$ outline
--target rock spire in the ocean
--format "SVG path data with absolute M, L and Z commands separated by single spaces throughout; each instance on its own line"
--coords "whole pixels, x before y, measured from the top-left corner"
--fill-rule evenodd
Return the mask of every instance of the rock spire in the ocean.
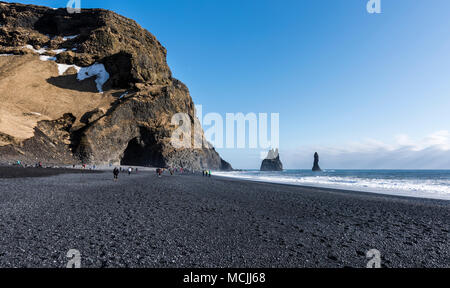
M 313 166 L 312 171 L 318 172 L 322 171 L 319 165 L 319 154 L 316 152 L 314 155 L 314 162 Z
M 274 150 L 273 148 L 272 150 L 270 150 L 266 158 L 262 163 L 260 171 L 283 171 L 283 166 L 281 161 L 280 158 L 278 149 Z

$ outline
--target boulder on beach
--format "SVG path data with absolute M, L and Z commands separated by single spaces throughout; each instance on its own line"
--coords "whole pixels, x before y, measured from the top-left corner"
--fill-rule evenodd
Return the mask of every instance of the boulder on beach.
M 319 165 L 319 154 L 316 152 L 314 156 L 314 162 L 313 166 L 312 171 L 316 172 L 320 172 L 322 171 Z
M 274 150 L 272 150 L 274 149 L 270 150 L 266 158 L 262 163 L 260 171 L 283 171 L 283 165 L 280 159 L 278 149 Z

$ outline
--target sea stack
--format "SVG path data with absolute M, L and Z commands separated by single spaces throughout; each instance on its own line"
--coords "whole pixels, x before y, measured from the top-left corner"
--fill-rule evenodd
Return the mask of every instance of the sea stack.
M 312 170 L 312 171 L 317 172 L 318 172 L 322 171 L 319 165 L 319 154 L 316 152 L 314 155 L 314 164 Z
M 283 171 L 283 165 L 280 159 L 278 149 L 274 150 L 272 150 L 274 149 L 270 150 L 266 158 L 262 163 L 260 171 Z

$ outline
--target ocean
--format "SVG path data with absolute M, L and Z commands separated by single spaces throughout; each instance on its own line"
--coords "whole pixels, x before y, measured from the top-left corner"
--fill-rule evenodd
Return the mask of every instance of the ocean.
M 313 172 L 309 170 L 286 170 L 282 172 L 262 172 L 255 170 L 244 170 L 246 171 L 223 172 L 215 172 L 214 175 L 248 180 L 315 187 L 332 188 L 392 195 L 445 200 L 450 200 L 450 170 L 325 170 L 322 172 Z

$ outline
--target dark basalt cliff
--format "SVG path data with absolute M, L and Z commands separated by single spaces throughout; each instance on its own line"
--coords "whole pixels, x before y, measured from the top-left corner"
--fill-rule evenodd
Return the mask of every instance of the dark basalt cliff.
M 281 161 L 280 158 L 278 149 L 274 150 L 270 150 L 265 160 L 263 160 L 260 170 L 263 171 L 283 171 L 283 166 Z
M 207 143 L 200 149 L 175 149 L 170 142 L 172 133 L 177 127 L 171 124 L 172 116 L 178 113 L 186 113 L 194 125 L 197 121 L 193 102 L 187 87 L 181 82 L 173 78 L 166 61 L 166 50 L 153 35 L 133 21 L 110 11 L 99 9 L 83 9 L 81 13 L 70 14 L 64 9 L 53 9 L 44 7 L 0 2 L 0 55 L 0 95 L 1 105 L 0 126 L 0 161 L 22 160 L 22 162 L 45 161 L 57 164 L 87 163 L 104 164 L 110 163 L 127 165 L 166 166 L 200 169 L 204 168 L 230 170 L 231 166 L 221 158 L 211 145 Z M 104 83 L 102 95 L 95 90 L 95 77 L 78 82 L 76 67 L 87 67 L 97 63 L 102 64 L 109 75 L 108 81 Z M 58 75 L 57 64 L 65 64 L 75 66 Z M 192 134 L 192 141 L 203 138 L 203 130 Z M 20 73 L 24 74 L 30 68 L 34 73 L 19 79 Z M 30 95 L 24 100 L 17 100 L 17 95 Z M 52 75 L 41 81 L 37 75 Z M 42 57 L 51 57 L 52 61 L 42 61 Z M 29 68 L 26 63 L 35 63 Z M 28 86 L 21 83 L 30 81 Z

